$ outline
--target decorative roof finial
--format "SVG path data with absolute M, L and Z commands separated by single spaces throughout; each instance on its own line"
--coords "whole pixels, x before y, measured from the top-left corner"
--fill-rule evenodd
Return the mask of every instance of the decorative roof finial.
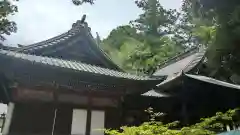
M 101 39 L 97 31 L 96 33 L 96 39 L 97 45 L 100 45 L 101 41 Z
M 80 27 L 88 27 L 87 22 L 85 22 L 86 18 L 86 15 L 84 14 L 81 19 L 82 20 L 77 20 L 77 22 L 75 23 L 73 23 L 72 28 L 77 28 L 78 29 Z
M 83 24 L 85 22 L 86 18 L 86 14 L 85 13 L 82 17 L 81 21 L 79 22 Z

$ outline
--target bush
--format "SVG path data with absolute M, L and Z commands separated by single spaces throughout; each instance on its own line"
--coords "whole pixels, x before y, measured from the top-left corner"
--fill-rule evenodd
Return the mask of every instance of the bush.
M 145 122 L 139 126 L 130 126 L 132 127 L 124 126 L 120 128 L 120 130 L 105 129 L 105 133 L 109 135 L 214 135 L 220 132 L 223 132 L 225 128 L 224 128 L 226 124 L 234 124 L 234 122 L 239 119 L 234 119 L 237 114 L 237 109 L 233 110 L 230 110 L 225 113 L 218 112 L 215 116 L 207 118 L 202 118 L 200 123 L 197 123 L 193 125 L 187 127 L 177 128 L 179 122 L 174 122 L 166 124 L 164 124 L 161 122 L 155 121 L 155 118 L 164 115 L 161 113 L 154 113 L 151 107 L 146 111 L 150 114 L 151 118 L 149 122 Z

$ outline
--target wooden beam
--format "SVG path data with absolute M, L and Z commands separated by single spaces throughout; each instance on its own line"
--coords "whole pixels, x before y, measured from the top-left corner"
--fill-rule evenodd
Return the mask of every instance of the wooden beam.
M 108 96 L 114 97 L 118 97 L 125 94 L 124 88 L 112 87 L 97 86 L 93 85 L 82 84 L 81 88 L 79 83 L 79 87 L 72 87 L 63 85 L 55 84 L 59 86 L 57 87 L 52 83 L 45 83 L 41 82 L 37 83 L 31 83 L 19 82 L 18 90 L 19 89 L 25 89 L 25 88 L 34 90 L 47 91 L 58 91 L 58 93 L 68 93 L 83 95 L 88 95 L 90 94 L 99 97 L 104 97 L 102 96 L 110 97 Z M 86 85 L 88 86 L 85 86 Z
M 14 99 L 12 100 L 17 101 L 40 101 L 53 102 L 54 100 L 53 92 L 51 91 L 45 91 L 35 90 L 24 88 L 20 88 L 22 89 L 15 89 L 13 92 L 14 96 L 13 97 Z

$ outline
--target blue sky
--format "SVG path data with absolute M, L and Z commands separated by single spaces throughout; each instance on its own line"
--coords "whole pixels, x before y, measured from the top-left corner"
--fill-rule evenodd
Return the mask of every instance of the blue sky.
M 134 0 L 97 0 L 93 6 L 86 4 L 82 6 L 74 6 L 71 2 L 71 0 L 20 0 L 17 4 L 19 8 L 19 12 L 15 15 L 10 18 L 17 22 L 18 28 L 18 32 L 8 37 L 6 42 L 11 45 L 22 44 L 29 44 L 41 41 L 65 32 L 71 28 L 72 23 L 81 18 L 83 14 L 87 14 L 87 21 L 92 29 L 93 36 L 97 32 L 99 32 L 101 37 L 106 37 L 112 29 L 116 27 L 124 24 L 128 24 L 129 21 L 135 19 L 142 11 L 135 5 Z M 178 9 L 181 5 L 181 0 L 159 0 L 165 8 L 173 8 Z

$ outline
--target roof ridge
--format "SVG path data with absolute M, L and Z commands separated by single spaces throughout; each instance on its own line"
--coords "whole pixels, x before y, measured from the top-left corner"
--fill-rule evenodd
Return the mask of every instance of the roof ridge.
M 19 48 L 17 47 L 16 47 L 8 45 L 4 45 L 0 43 L 0 49 L 6 50 L 10 50 L 13 51 Z
M 55 36 L 46 40 L 45 40 L 35 43 L 29 45 L 25 45 L 17 50 L 17 51 L 21 51 L 35 47 L 42 46 L 46 44 L 46 43 L 50 43 L 56 41 L 56 40 L 61 38 L 67 35 L 68 33 L 69 32 L 64 32 L 66 33 L 63 33 L 57 36 Z
M 193 59 L 184 67 L 182 71 L 184 72 L 188 72 L 196 66 L 202 61 L 204 60 L 204 55 L 205 57 L 206 51 L 208 49 L 204 48 L 200 48 L 195 57 L 193 58 L 195 59 Z
M 48 43 L 48 44 L 56 41 L 63 38 L 63 37 L 67 36 L 72 35 L 72 36 L 80 32 L 80 29 L 88 27 L 88 24 L 86 22 L 82 22 L 82 20 L 77 20 L 74 24 L 73 22 L 71 29 L 66 32 L 63 33 L 57 36 L 55 36 L 46 40 L 35 43 L 28 45 L 25 46 L 18 49 L 17 51 L 21 51 L 32 48 L 37 47 L 43 46 Z M 66 41 L 64 40 L 63 40 L 61 41 Z
M 16 49 L 16 52 L 21 52 L 30 54 L 34 54 L 35 51 L 53 46 L 58 45 L 65 41 L 65 42 L 69 42 L 66 40 L 69 40 L 78 35 L 80 35 L 80 33 L 84 33 L 84 38 L 88 38 L 86 39 L 92 44 L 94 44 L 89 47 L 92 51 L 93 50 L 92 52 L 97 53 L 95 54 L 100 55 L 102 56 L 96 59 L 102 62 L 105 66 L 114 69 L 124 72 L 120 67 L 120 66 L 113 62 L 111 58 L 102 50 L 94 40 L 94 39 L 91 33 L 91 28 L 89 27 L 87 21 L 86 23 L 84 18 L 87 17 L 84 15 L 82 20 L 77 20 L 74 24 L 73 22 L 72 27 L 69 31 L 57 36 L 44 41 L 33 44 Z M 96 49 L 100 51 L 93 51 L 96 50 Z M 62 45 L 64 45 L 63 43 Z M 40 53 L 39 55 L 41 55 Z M 96 55 L 95 57 L 97 57 Z
M 195 53 L 200 49 L 197 47 L 192 47 L 188 49 L 183 52 L 179 53 L 176 55 L 165 60 L 159 64 L 158 63 L 157 69 L 160 69 L 165 67 L 175 62 L 183 59 L 189 56 L 194 53 Z

